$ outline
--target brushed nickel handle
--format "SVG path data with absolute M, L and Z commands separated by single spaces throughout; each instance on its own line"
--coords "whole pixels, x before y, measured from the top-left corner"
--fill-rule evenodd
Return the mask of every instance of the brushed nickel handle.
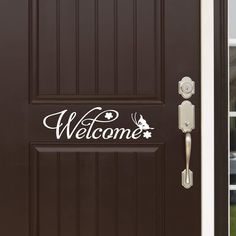
M 185 136 L 185 144 L 186 162 L 186 168 L 183 172 L 182 170 L 182 186 L 187 189 L 191 188 L 193 185 L 193 173 L 190 169 L 190 165 L 191 151 L 192 144 L 191 135 L 190 133 L 186 133 Z

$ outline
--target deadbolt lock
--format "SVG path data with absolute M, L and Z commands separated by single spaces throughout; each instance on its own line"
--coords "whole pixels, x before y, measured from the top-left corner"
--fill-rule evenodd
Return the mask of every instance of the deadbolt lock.
M 181 81 L 179 81 L 178 86 L 178 91 L 181 96 L 185 99 L 189 99 L 195 92 L 195 82 L 189 77 L 183 77 Z

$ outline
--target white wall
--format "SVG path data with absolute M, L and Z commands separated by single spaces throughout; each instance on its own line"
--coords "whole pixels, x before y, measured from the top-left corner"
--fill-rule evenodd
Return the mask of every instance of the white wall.
M 214 160 L 214 0 L 201 0 L 201 105 L 201 114 L 202 128 L 201 126 L 202 134 L 202 232 L 201 236 L 215 236 L 214 227 Z
M 229 0 L 229 36 L 231 40 L 233 38 L 236 39 L 236 0 Z

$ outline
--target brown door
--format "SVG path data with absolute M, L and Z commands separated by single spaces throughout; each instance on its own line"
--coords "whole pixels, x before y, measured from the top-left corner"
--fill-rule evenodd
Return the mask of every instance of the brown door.
M 0 0 L 0 89 L 1 114 L 0 151 L 0 235 L 9 236 L 144 236 L 199 236 L 201 231 L 200 105 L 200 0 L 179 1 L 168 0 Z M 181 184 L 181 173 L 185 168 L 185 135 L 178 127 L 178 105 L 185 101 L 178 92 L 178 82 L 185 76 L 190 76 L 195 82 L 195 93 L 190 100 L 195 105 L 196 113 L 195 128 L 192 133 L 192 151 L 190 167 L 194 174 L 194 186 L 187 190 Z

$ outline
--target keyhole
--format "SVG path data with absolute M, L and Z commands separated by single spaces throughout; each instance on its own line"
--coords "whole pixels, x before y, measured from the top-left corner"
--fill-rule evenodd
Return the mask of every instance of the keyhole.
M 182 86 L 182 91 L 185 93 L 189 93 L 192 91 L 192 87 L 191 84 L 187 83 L 184 83 Z
M 185 125 L 187 128 L 190 124 L 190 122 L 189 121 L 185 121 Z

